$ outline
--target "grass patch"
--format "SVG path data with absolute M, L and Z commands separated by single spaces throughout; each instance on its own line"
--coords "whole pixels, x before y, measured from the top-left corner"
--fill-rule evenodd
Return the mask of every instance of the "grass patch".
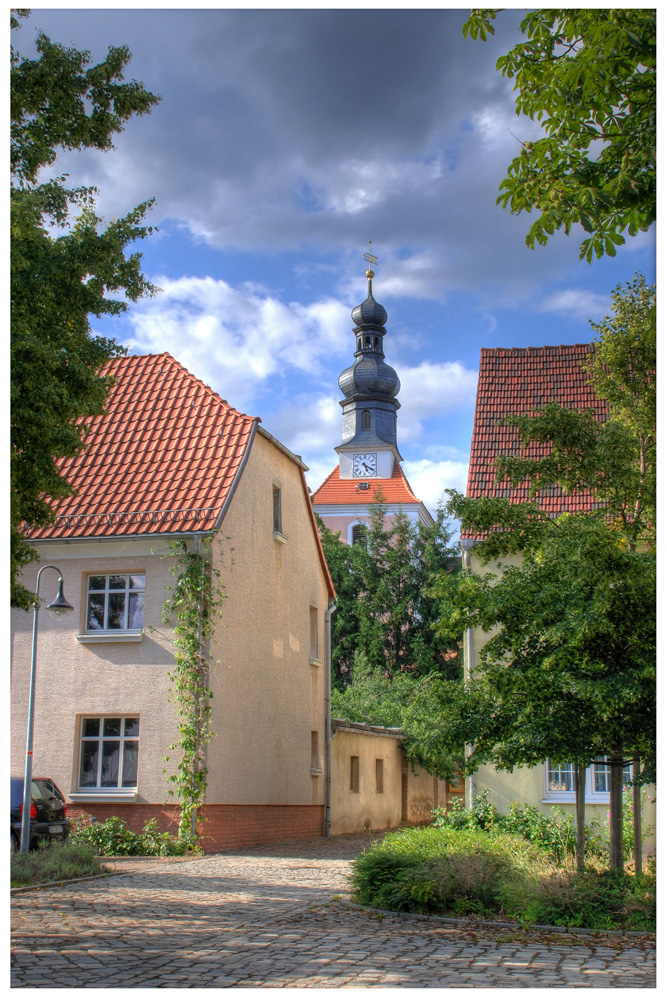
M 11 855 L 10 870 L 11 888 L 39 884 L 101 874 L 105 871 L 94 850 L 87 846 L 67 842 L 40 845 L 39 849 L 23 854 L 18 852 Z
M 640 878 L 591 868 L 580 874 L 569 864 L 557 864 L 548 853 L 519 836 L 498 830 L 427 828 L 392 832 L 354 860 L 352 879 L 356 902 L 384 909 L 451 916 L 471 916 L 515 919 L 523 924 L 535 923 L 596 929 L 631 929 L 651 931 L 655 929 L 655 877 L 653 872 Z

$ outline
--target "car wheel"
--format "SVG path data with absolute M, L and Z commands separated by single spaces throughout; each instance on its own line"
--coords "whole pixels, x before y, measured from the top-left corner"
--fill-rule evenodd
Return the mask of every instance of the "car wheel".
M 11 852 L 12 854 L 18 851 L 19 847 L 19 843 L 17 838 L 13 831 L 10 831 L 11 841 Z

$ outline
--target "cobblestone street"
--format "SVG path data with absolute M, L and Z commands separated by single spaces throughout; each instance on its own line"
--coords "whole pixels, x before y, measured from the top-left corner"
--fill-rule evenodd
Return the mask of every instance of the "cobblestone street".
M 202 987 L 351 988 L 424 987 L 580 987 L 655 988 L 655 950 L 649 938 L 558 934 L 469 927 L 375 914 L 347 907 L 336 895 L 348 892 L 349 861 L 370 841 L 363 837 L 348 837 L 279 845 L 197 859 L 137 859 L 119 863 L 120 875 L 12 896 L 12 986 L 20 988 Z

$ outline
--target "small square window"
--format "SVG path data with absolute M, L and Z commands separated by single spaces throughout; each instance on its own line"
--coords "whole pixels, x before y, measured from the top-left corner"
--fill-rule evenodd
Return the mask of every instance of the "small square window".
M 552 765 L 550 760 L 548 774 L 548 787 L 549 791 L 567 792 L 574 792 L 575 788 L 575 772 L 574 765 L 570 763 L 559 766 L 557 765 Z
M 78 789 L 101 789 L 105 790 L 135 788 L 137 784 L 139 737 L 139 717 L 105 717 L 83 718 L 81 724 L 80 755 Z
M 88 577 L 86 601 L 86 621 L 85 628 L 87 632 L 108 631 L 139 631 L 144 627 L 145 574 L 110 574 L 108 575 L 92 575 Z

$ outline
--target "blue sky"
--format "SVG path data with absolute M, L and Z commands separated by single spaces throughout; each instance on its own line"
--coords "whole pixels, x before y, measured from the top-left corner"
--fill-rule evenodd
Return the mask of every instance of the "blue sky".
M 134 55 L 125 77 L 138 79 L 163 99 L 151 115 L 130 121 L 111 152 L 67 153 L 59 158 L 54 172 L 69 171 L 71 184 L 96 184 L 98 213 L 109 220 L 152 196 L 157 200 L 148 221 L 160 230 L 140 245 L 146 274 L 163 290 L 157 297 L 132 305 L 123 317 L 93 324 L 137 353 L 167 351 L 239 409 L 261 417 L 263 425 L 309 464 L 308 483 L 314 490 L 334 465 L 341 432 L 338 374 L 351 363 L 354 345 L 350 312 L 366 295 L 364 252 L 370 248 L 379 259 L 373 293 L 388 311 L 386 358 L 402 379 L 398 434 L 406 472 L 417 494 L 433 509 L 445 488 L 465 488 L 480 348 L 588 342 L 592 337 L 588 319 L 598 322 L 609 312 L 610 291 L 639 272 L 655 281 L 654 233 L 638 235 L 611 257 L 589 265 L 577 261 L 582 232 L 553 237 L 548 246 L 530 252 L 523 243 L 531 216 L 513 216 L 495 204 L 497 189 L 522 140 L 536 137 L 538 125 L 515 115 L 512 85 L 495 71 L 495 59 L 520 39 L 516 10 L 498 15 L 496 36 L 484 43 L 463 39 L 461 28 L 468 11 L 451 9 L 230 9 L 201 7 L 197 9 L 35 8 L 12 40 L 28 56 L 39 28 L 54 41 L 90 50 L 95 61 L 112 45 L 127 44 Z

